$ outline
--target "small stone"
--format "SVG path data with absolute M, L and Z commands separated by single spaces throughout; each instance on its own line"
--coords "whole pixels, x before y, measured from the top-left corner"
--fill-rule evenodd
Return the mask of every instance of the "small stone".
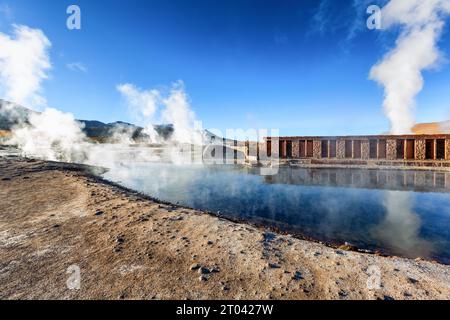
M 95 213 L 95 216 L 100 216 L 104 214 L 104 212 L 99 210 Z
M 220 268 L 216 266 L 210 269 L 211 274 L 212 273 L 219 273 L 220 272 Z
M 342 290 L 338 293 L 340 297 L 346 297 L 349 295 L 344 291 Z
M 190 270 L 197 270 L 201 268 L 202 267 L 198 264 L 193 264 L 192 266 L 191 264 Z
M 281 267 L 277 264 L 273 263 L 268 263 L 268 267 L 272 269 L 278 269 Z
M 214 242 L 210 240 L 206 243 L 209 245 L 213 245 L 214 243 Z
M 224 285 L 222 288 L 223 291 L 229 291 L 230 289 L 231 288 L 227 285 Z
M 210 272 L 211 271 L 207 268 L 205 267 L 201 267 L 198 269 L 198 273 L 201 274 L 205 275 L 203 274 L 209 274 Z
M 300 272 L 298 271 L 297 270 L 292 278 L 294 280 L 298 280 L 296 281 L 303 279 L 303 278 Z
M 408 277 L 407 280 L 409 283 L 414 284 L 418 283 L 418 280 L 414 279 L 415 278 Z
M 357 251 L 357 247 L 354 245 L 348 242 L 345 242 L 345 244 L 340 246 L 339 247 L 340 250 L 347 251 Z
M 126 241 L 125 240 L 122 236 L 118 236 L 120 237 L 117 237 L 116 241 L 118 244 L 122 244 Z
M 9 181 L 13 180 L 9 177 L 6 177 L 2 178 L 2 181 Z
M 202 275 L 199 277 L 199 281 L 202 282 L 206 282 L 208 280 L 206 276 Z

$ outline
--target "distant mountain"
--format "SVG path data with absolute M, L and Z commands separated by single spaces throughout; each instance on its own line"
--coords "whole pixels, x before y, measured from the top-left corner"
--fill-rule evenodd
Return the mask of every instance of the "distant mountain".
M 235 140 L 228 139 L 224 139 L 224 138 L 217 135 L 213 133 L 208 130 L 204 130 L 203 133 L 203 140 L 205 144 L 209 144 L 222 145 L 232 146 L 235 144 Z
M 142 134 L 142 128 L 137 126 L 120 122 L 113 123 L 107 124 L 99 121 L 83 120 L 78 120 L 83 126 L 83 130 L 88 137 L 100 142 L 105 142 L 112 139 L 116 135 L 121 134 L 125 134 L 135 139 L 144 139 L 147 137 Z
M 128 134 L 135 142 L 145 141 L 148 136 L 143 132 L 144 128 L 128 123 L 119 121 L 112 123 L 104 123 L 100 121 L 92 120 L 76 120 L 84 126 L 83 130 L 88 137 L 99 142 L 105 142 L 112 139 L 119 134 Z M 2 135 L 11 130 L 12 127 L 20 123 L 27 123 L 30 115 L 36 112 L 21 106 L 10 103 L 0 99 L 0 131 L 3 131 Z M 169 139 L 174 130 L 173 125 L 154 125 L 154 129 L 159 135 L 165 139 Z
M 87 136 L 91 138 L 100 142 L 104 142 L 108 140 L 112 139 L 117 135 L 124 134 L 130 136 L 134 141 L 138 142 L 147 140 L 148 136 L 143 132 L 145 128 L 128 123 L 119 121 L 112 123 L 105 124 L 105 123 L 99 121 L 77 120 L 84 125 L 83 130 Z M 154 128 L 158 135 L 164 139 L 168 139 L 172 134 L 174 130 L 172 125 L 154 125 Z
M 0 130 L 8 131 L 15 125 L 22 123 L 27 122 L 29 117 L 34 111 L 18 105 L 10 103 L 1 99 L 0 100 Z
M 120 121 L 112 123 L 104 123 L 100 121 L 92 120 L 76 120 L 84 125 L 83 130 L 88 137 L 99 142 L 104 142 L 113 138 L 115 133 L 120 133 L 129 134 L 131 138 L 137 142 L 141 141 L 145 141 L 148 136 L 143 132 L 144 128 L 132 124 Z M 19 105 L 15 105 L 0 99 L 0 138 L 8 133 L 13 126 L 22 123 L 27 123 L 30 115 L 36 112 Z M 450 134 L 450 120 L 441 122 L 425 123 L 415 125 L 412 130 L 413 134 Z M 233 145 L 234 141 L 227 139 L 224 142 L 223 138 L 216 135 L 205 129 L 202 136 L 206 144 L 218 144 Z M 174 130 L 173 125 L 154 125 L 155 130 L 159 135 L 165 139 L 170 138 Z

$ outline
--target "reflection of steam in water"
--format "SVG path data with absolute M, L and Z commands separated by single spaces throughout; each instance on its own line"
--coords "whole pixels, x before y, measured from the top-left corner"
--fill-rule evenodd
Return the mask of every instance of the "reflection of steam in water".
M 425 258 L 430 257 L 432 250 L 432 245 L 427 241 L 420 238 L 421 220 L 418 214 L 413 211 L 412 206 L 413 200 L 411 194 L 403 192 L 391 191 L 386 192 L 384 204 L 386 209 L 386 215 L 383 221 L 372 230 L 373 236 L 395 253 L 414 258 L 419 256 Z
M 450 261 L 450 236 L 448 225 L 448 214 L 450 206 L 450 198 L 447 194 L 402 192 L 388 192 L 379 190 L 335 187 L 321 187 L 297 184 L 284 184 L 277 180 L 268 182 L 266 178 L 252 173 L 255 169 L 236 166 L 226 166 L 179 164 L 155 161 L 139 161 L 136 155 L 137 161 L 121 161 L 102 176 L 108 179 L 156 198 L 173 203 L 213 212 L 220 212 L 223 216 L 261 223 L 267 226 L 274 226 L 284 231 L 332 243 L 350 242 L 362 249 L 382 249 L 386 253 L 415 258 L 420 257 Z M 414 204 L 414 212 L 411 208 L 416 198 L 421 201 Z M 291 170 L 280 168 L 281 172 Z

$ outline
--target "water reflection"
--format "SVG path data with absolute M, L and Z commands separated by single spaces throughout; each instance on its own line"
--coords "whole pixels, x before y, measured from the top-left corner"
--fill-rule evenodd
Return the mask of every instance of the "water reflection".
M 432 244 L 428 241 L 423 239 L 420 234 L 422 223 L 420 216 L 413 210 L 413 205 L 414 199 L 411 194 L 403 192 L 388 191 L 385 195 L 384 204 L 386 208 L 386 214 L 383 220 L 376 226 L 372 230 L 373 236 L 380 241 L 383 245 L 392 251 L 410 257 L 431 257 L 432 249 Z
M 450 196 L 441 185 L 436 186 L 436 175 L 433 176 L 433 185 L 422 184 L 418 187 L 407 181 L 417 181 L 418 177 L 430 179 L 426 173 L 395 170 L 387 172 L 372 170 L 318 170 L 281 168 L 278 175 L 269 177 L 258 176 L 253 169 L 224 166 L 207 167 L 200 165 L 191 165 L 181 166 L 165 164 L 136 163 L 117 167 L 105 174 L 105 178 L 121 183 L 126 186 L 163 200 L 203 210 L 213 211 L 232 218 L 241 218 L 281 228 L 286 231 L 323 241 L 338 243 L 350 242 L 360 247 L 414 258 L 419 257 L 437 259 L 445 263 L 450 263 Z M 393 186 L 398 189 L 417 188 L 424 192 L 402 191 L 388 191 Z M 403 181 L 403 184 L 380 183 L 383 176 L 388 180 Z M 377 175 L 377 182 L 372 178 Z
M 431 192 L 450 192 L 450 172 L 444 172 L 428 170 L 395 170 L 367 169 L 326 169 L 322 168 L 318 169 L 298 168 L 282 168 L 277 175 L 265 177 L 267 183 L 295 184 L 317 186 L 334 186 L 354 188 L 384 189 L 393 190 Z M 248 172 L 258 174 L 253 169 Z

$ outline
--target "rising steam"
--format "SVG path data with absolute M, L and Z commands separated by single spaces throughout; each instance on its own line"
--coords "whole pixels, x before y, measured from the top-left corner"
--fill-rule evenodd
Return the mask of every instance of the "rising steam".
M 42 82 L 49 77 L 48 73 L 51 68 L 49 50 L 51 43 L 41 30 L 14 25 L 11 36 L 0 33 L 0 95 L 13 103 L 0 101 L 0 111 L 16 124 L 12 129 L 10 143 L 17 145 L 25 156 L 32 156 L 52 160 L 92 164 L 110 167 L 129 159 L 148 161 L 156 157 L 150 148 L 129 148 L 131 144 L 135 144 L 132 133 L 125 124 L 116 126 L 117 132 L 113 132 L 112 140 L 114 144 L 102 144 L 91 143 L 84 133 L 82 124 L 75 119 L 73 115 L 47 107 L 46 101 L 42 94 Z M 183 84 L 180 80 L 167 89 L 154 89 L 145 91 L 131 84 L 123 84 L 116 87 L 125 99 L 130 112 L 137 122 L 144 125 L 143 133 L 148 137 L 150 143 L 166 143 L 166 157 L 179 163 L 178 146 L 187 143 L 202 144 L 202 133 L 195 129 L 195 116 L 190 106 Z M 158 135 L 153 126 L 154 120 L 173 125 L 174 130 L 170 141 L 165 141 Z M 24 109 L 18 106 L 18 104 L 37 110 L 24 117 Z
M 15 144 L 26 154 L 32 154 L 47 159 L 54 160 L 77 161 L 81 156 L 81 146 L 86 139 L 81 127 L 71 114 L 66 114 L 51 108 L 47 108 L 41 113 L 31 113 L 26 120 L 19 113 L 16 103 L 25 105 L 35 110 L 46 106 L 46 101 L 41 92 L 42 81 L 48 78 L 48 73 L 51 68 L 49 50 L 51 43 L 42 31 L 24 26 L 13 25 L 13 37 L 0 32 L 0 91 L 3 97 L 15 103 L 4 103 L 3 108 L 8 112 L 8 116 L 14 118 L 18 122 L 12 133 L 11 142 Z
M 383 104 L 386 114 L 390 121 L 392 134 L 401 134 L 410 133 L 415 121 L 414 117 L 415 99 L 416 95 L 422 90 L 424 83 L 422 72 L 435 66 L 441 55 L 437 46 L 437 42 L 442 32 L 445 16 L 450 13 L 450 0 L 430 0 L 426 1 L 420 0 L 391 0 L 382 10 L 383 28 L 388 29 L 400 25 L 401 31 L 396 43 L 396 47 L 386 54 L 383 59 L 371 69 L 370 78 L 383 86 L 385 90 L 385 98 Z
M 177 143 L 202 144 L 202 134 L 195 128 L 196 122 L 195 115 L 190 106 L 188 95 L 186 94 L 184 85 L 182 81 L 174 82 L 170 90 L 158 89 L 143 90 L 132 84 L 122 84 L 117 86 L 117 90 L 121 93 L 125 100 L 131 113 L 138 116 L 145 121 L 145 131 L 151 138 L 156 134 L 151 123 L 155 121 L 160 121 L 164 123 L 172 124 L 174 128 L 174 132 L 172 136 L 172 141 Z
M 51 67 L 49 55 L 48 51 L 51 45 L 51 43 L 41 30 L 31 28 L 19 25 L 14 25 L 13 28 L 12 36 L 0 33 L 0 94 L 7 100 L 33 108 L 41 107 L 46 105 L 45 99 L 41 94 L 41 82 L 48 77 L 47 73 Z
M 126 100 L 129 112 L 134 119 L 144 126 L 144 133 L 148 135 L 150 139 L 150 142 L 157 143 L 160 139 L 152 124 L 155 119 L 155 115 L 160 97 L 159 91 L 155 89 L 146 91 L 139 88 L 132 84 L 126 83 L 128 84 L 121 84 L 117 86 L 117 90 L 121 93 L 125 100 Z
M 64 113 L 52 108 L 47 108 L 41 113 L 31 114 L 28 120 L 29 124 L 17 128 L 13 131 L 13 135 L 11 141 L 15 144 L 26 154 L 33 155 L 37 155 L 45 159 L 52 160 L 80 162 L 84 161 L 84 150 L 86 146 L 86 138 L 79 123 L 74 119 L 73 115 Z
M 195 114 L 191 109 L 188 97 L 184 89 L 184 85 L 182 81 L 179 81 L 174 84 L 168 97 L 167 97 L 162 101 L 165 108 L 162 113 L 162 118 L 164 122 L 174 124 L 174 132 L 173 139 L 180 143 L 201 144 L 202 140 L 201 134 L 195 127 Z

